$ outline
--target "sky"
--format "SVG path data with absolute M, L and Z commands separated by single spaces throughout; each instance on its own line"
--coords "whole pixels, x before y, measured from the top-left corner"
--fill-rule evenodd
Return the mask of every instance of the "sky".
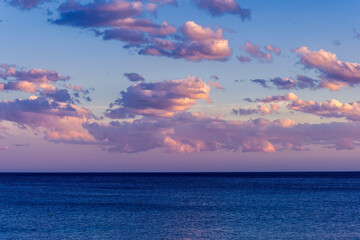
M 89 172 L 266 171 L 360 171 L 360 101 L 358 92 L 360 83 L 360 1 L 303 1 L 177 0 L 148 0 L 138 1 L 116 0 L 86 1 L 76 0 L 2 0 L 0 7 L 0 172 Z

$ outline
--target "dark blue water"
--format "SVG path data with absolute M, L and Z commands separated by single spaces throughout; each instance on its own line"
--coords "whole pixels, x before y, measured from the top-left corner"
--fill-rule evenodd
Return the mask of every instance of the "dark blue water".
M 230 173 L 216 174 L 211 174 L 0 174 L 0 239 L 360 239 L 360 173 Z

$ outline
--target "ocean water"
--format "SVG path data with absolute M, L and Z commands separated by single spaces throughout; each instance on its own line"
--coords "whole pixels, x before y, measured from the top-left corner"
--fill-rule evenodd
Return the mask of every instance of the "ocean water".
M 218 239 L 360 239 L 360 173 L 211 173 L 165 174 L 0 174 L 0 239 Z

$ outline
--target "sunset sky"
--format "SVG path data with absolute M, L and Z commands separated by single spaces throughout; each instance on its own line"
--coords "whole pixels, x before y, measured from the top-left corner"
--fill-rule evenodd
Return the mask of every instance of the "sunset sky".
M 275 171 L 360 170 L 360 93 L 360 1 L 310 1 L 170 0 L 145 0 L 141 1 L 109 0 L 98 1 L 6 0 L 0 3 L 0 171 Z

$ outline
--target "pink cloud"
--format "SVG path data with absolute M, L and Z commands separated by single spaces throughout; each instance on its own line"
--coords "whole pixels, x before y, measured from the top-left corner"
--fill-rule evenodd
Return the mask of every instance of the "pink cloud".
M 115 26 L 119 29 L 123 29 L 142 32 L 147 33 L 151 36 L 165 36 L 176 33 L 177 31 L 175 27 L 170 25 L 166 22 L 165 21 L 163 22 L 159 25 L 152 22 L 151 20 L 147 19 L 142 19 L 124 18 L 126 19 L 121 19 L 117 21 Z M 118 29 L 113 29 L 114 32 Z
M 276 112 L 278 112 L 279 108 L 279 105 L 277 104 L 273 104 L 267 105 L 263 104 L 255 108 L 246 108 L 248 109 L 242 108 L 236 109 L 232 109 L 232 112 L 237 115 L 243 115 L 260 114 L 264 115 L 266 114 L 270 114 Z
M 154 3 L 148 3 L 144 5 L 141 1 L 110 0 L 112 1 L 99 1 L 86 4 L 81 4 L 71 1 L 66 2 L 60 6 L 60 15 L 58 19 L 52 20 L 52 23 L 60 25 L 65 25 L 84 28 L 90 28 L 99 36 L 103 36 L 103 40 L 110 40 L 111 39 L 120 40 L 129 44 L 129 46 L 136 46 L 150 42 L 150 38 L 155 36 L 164 37 L 176 33 L 177 29 L 164 21 L 160 24 L 155 23 L 149 19 L 144 18 L 144 14 L 148 11 L 155 13 L 159 3 L 161 5 L 172 2 L 161 1 L 156 4 Z
M 166 152 L 182 152 L 186 153 L 208 151 L 224 150 L 250 152 L 273 152 L 287 150 L 297 151 L 306 149 L 312 146 L 322 146 L 327 148 L 344 149 L 350 149 L 357 146 L 360 139 L 359 125 L 354 123 L 336 123 L 310 124 L 295 124 L 294 120 L 286 119 L 279 119 L 274 121 L 270 121 L 262 118 L 253 120 L 243 121 L 227 121 L 217 117 L 212 117 L 205 114 L 182 112 L 166 118 L 160 117 L 144 117 L 130 122 L 126 121 L 121 122 L 117 121 L 109 123 L 99 123 L 83 124 L 89 131 L 107 150 L 115 152 L 135 152 L 146 151 L 157 148 L 162 148 Z
M 252 58 L 257 60 L 260 63 L 272 63 L 272 53 L 274 53 L 278 55 L 280 55 L 280 49 L 273 46 L 269 44 L 264 48 L 265 52 L 261 50 L 259 46 L 250 42 L 246 42 L 245 45 L 244 49 L 246 53 L 247 53 L 249 57 L 243 56 L 238 56 L 238 60 L 243 63 L 245 62 L 249 62 L 253 59 Z M 240 49 L 242 49 L 241 47 L 240 45 Z
M 322 74 L 320 77 L 322 81 L 321 86 L 328 88 L 332 90 L 337 90 L 341 87 L 347 86 L 352 86 L 356 85 L 360 83 L 360 64 L 356 63 L 347 62 L 338 60 L 336 54 L 326 51 L 322 49 L 318 51 L 311 51 L 305 46 L 299 48 L 294 50 L 295 54 L 296 52 L 300 58 L 300 62 L 304 65 L 309 68 L 313 68 L 319 70 Z
M 154 55 L 158 56 L 160 55 L 175 58 L 184 58 L 191 61 L 214 60 L 218 60 L 222 61 L 227 60 L 229 56 L 231 56 L 232 52 L 228 44 L 228 40 L 223 37 L 223 29 L 220 28 L 214 31 L 208 27 L 203 27 L 199 25 L 192 21 L 188 21 L 180 28 L 185 37 L 182 40 L 173 42 L 166 42 L 166 46 L 164 49 L 159 42 L 160 41 L 154 42 L 153 46 L 149 46 L 139 51 L 139 53 L 145 55 Z
M 323 79 L 320 84 L 320 87 L 323 88 L 327 88 L 332 91 L 337 91 L 341 88 L 343 87 L 347 87 L 349 86 L 346 82 L 338 81 L 331 79 Z
M 0 102 L 0 120 L 9 121 L 15 123 L 21 128 L 25 128 L 29 127 L 35 131 L 44 133 L 47 140 L 70 142 L 90 142 L 95 140 L 82 126 L 89 118 L 93 117 L 92 113 L 87 109 L 78 107 L 72 104 L 56 102 L 52 100 L 41 97 L 32 96 L 27 99 L 17 99 L 14 101 L 8 101 L 8 100 Z
M 0 151 L 5 151 L 9 149 L 9 147 L 7 146 L 0 146 Z
M 82 4 L 72 1 L 68 1 L 59 6 L 60 14 L 59 18 L 53 21 L 53 23 L 61 25 L 66 25 L 82 27 L 100 27 L 117 26 L 117 21 L 129 18 L 133 18 L 139 16 L 143 13 L 144 6 L 140 1 L 136 1 L 130 2 L 123 0 L 112 0 L 110 1 L 101 1 L 91 2 L 87 4 Z
M 256 102 L 261 102 L 268 103 L 272 102 L 289 101 L 294 101 L 298 99 L 298 97 L 292 92 L 285 95 L 281 95 L 269 96 L 265 98 L 256 99 L 255 103 Z
M 76 91 L 80 91 L 83 90 L 83 87 L 79 85 L 76 85 L 70 84 L 70 88 Z
M 312 114 L 325 117 L 338 118 L 344 118 L 351 121 L 360 121 L 360 102 L 342 103 L 337 100 L 333 99 L 329 101 L 322 102 L 308 101 L 304 101 L 299 99 L 288 104 L 288 108 L 295 111 L 298 111 Z
M 155 56 L 165 56 L 175 58 L 184 58 L 191 61 L 214 60 L 224 61 L 228 59 L 232 53 L 227 40 L 223 37 L 223 29 L 212 30 L 211 28 L 201 26 L 192 21 L 187 22 L 180 28 L 181 34 L 176 28 L 165 21 L 160 24 L 156 24 L 151 20 L 143 17 L 146 11 L 154 12 L 159 4 L 174 3 L 171 1 L 155 1 L 158 3 L 149 3 L 144 5 L 140 2 L 136 1 L 130 2 L 123 0 L 112 0 L 108 2 L 103 1 L 85 4 L 80 4 L 69 1 L 60 6 L 60 18 L 51 21 L 55 24 L 86 28 L 91 28 L 94 33 L 98 36 L 102 36 L 104 40 L 119 40 L 126 43 L 125 48 L 133 47 L 139 49 L 139 54 Z
M 224 89 L 222 85 L 218 82 L 208 82 L 208 84 L 216 88 L 217 89 L 222 90 L 220 91 L 224 91 Z
M 266 53 L 261 51 L 259 46 L 250 42 L 246 42 L 244 48 L 247 53 L 252 57 L 256 59 L 260 62 L 262 63 L 266 62 L 270 63 L 272 62 L 272 58 L 271 53 Z
M 93 142 L 95 139 L 81 125 L 94 117 L 90 111 L 84 108 L 79 107 L 73 104 L 76 100 L 76 96 L 72 97 L 68 91 L 69 89 L 79 96 L 79 91 L 85 95 L 89 94 L 89 89 L 84 89 L 80 86 L 71 85 L 67 86 L 63 84 L 67 89 L 60 89 L 55 86 L 58 82 L 63 82 L 69 80 L 69 77 L 63 76 L 56 72 L 43 69 L 37 69 L 25 70 L 14 65 L 0 65 L 0 79 L 5 82 L 0 83 L 0 91 L 20 91 L 35 94 L 26 99 L 5 100 L 0 102 L 0 121 L 8 121 L 14 123 L 21 128 L 29 128 L 36 132 L 44 134 L 45 138 L 53 141 L 76 142 Z
M 265 48 L 267 50 L 273 52 L 278 55 L 282 54 L 281 53 L 280 49 L 272 45 L 268 44 Z
M 35 83 L 45 83 L 61 81 L 66 81 L 70 79 L 68 76 L 63 76 L 58 73 L 55 71 L 51 71 L 43 69 L 37 69 L 35 68 L 28 71 L 20 69 L 19 71 L 15 65 L 11 65 L 3 64 L 1 65 L 0 66 L 0 78 L 9 81 L 25 81 Z
M 143 82 L 139 82 L 131 86 L 125 91 L 121 92 L 121 98 L 119 98 L 111 105 L 114 106 L 118 105 L 121 107 L 109 109 L 105 115 L 108 117 L 113 119 L 120 118 L 134 117 L 135 115 L 156 116 L 168 117 L 173 115 L 177 112 L 181 112 L 187 110 L 193 105 L 194 105 L 197 99 L 209 99 L 209 94 L 210 88 L 202 79 L 195 77 L 187 77 L 186 79 L 168 80 L 161 82 L 153 82 L 147 83 Z
M 0 66 L 0 77 L 4 82 L 0 84 L 0 91 L 22 91 L 28 93 L 39 94 L 43 96 L 46 96 L 56 101 L 67 102 L 73 102 L 74 100 L 70 94 L 67 89 L 59 89 L 56 84 L 71 79 L 67 76 L 63 76 L 56 72 L 43 69 L 38 69 L 24 70 L 14 65 L 8 65 L 4 64 Z M 70 86 L 64 86 L 73 91 L 78 92 L 82 92 L 85 96 L 89 91 L 84 89 L 80 90 L 75 89 L 82 86 L 75 86 L 70 84 Z

